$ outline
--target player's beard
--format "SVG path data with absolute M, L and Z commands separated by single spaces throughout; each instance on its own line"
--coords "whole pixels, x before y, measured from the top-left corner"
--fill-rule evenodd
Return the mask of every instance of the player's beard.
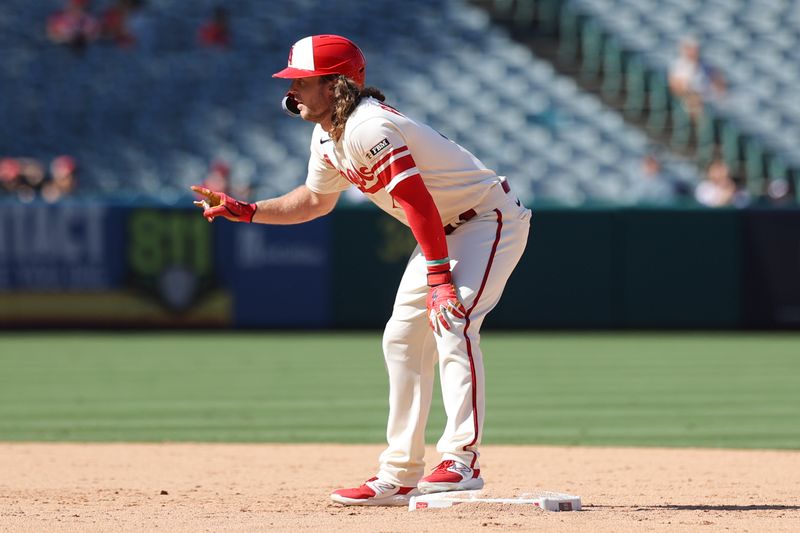
M 323 110 L 314 110 L 302 104 L 299 105 L 301 119 L 302 118 L 307 121 L 321 124 L 326 131 L 329 129 L 332 121 L 332 109 L 330 106 Z
M 320 83 L 316 91 L 310 91 L 305 94 L 306 98 L 300 98 L 298 106 L 300 110 L 300 116 L 305 120 L 320 124 L 325 128 L 329 127 L 332 118 L 333 108 L 333 100 L 331 91 L 328 83 Z

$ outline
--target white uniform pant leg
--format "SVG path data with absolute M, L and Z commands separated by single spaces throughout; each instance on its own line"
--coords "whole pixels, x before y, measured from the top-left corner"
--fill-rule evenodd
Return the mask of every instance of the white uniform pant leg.
M 406 486 L 414 486 L 424 473 L 425 429 L 430 408 L 436 359 L 438 354 L 442 392 L 447 419 L 446 427 L 437 447 L 444 459 L 454 459 L 477 468 L 477 449 L 482 433 L 485 394 L 482 356 L 479 345 L 480 330 L 484 317 L 497 303 L 507 280 L 521 256 L 527 241 L 530 212 L 509 201 L 509 205 L 475 218 L 457 229 L 448 239 L 449 254 L 454 263 L 453 274 L 461 300 L 468 311 L 467 318 L 454 320 L 452 329 L 436 337 L 429 328 L 425 301 L 428 293 L 425 257 L 416 248 L 400 283 L 392 316 L 384 331 L 383 346 L 390 385 L 389 416 L 387 427 L 387 447 L 380 457 L 379 478 Z
M 427 319 L 425 301 L 428 293 L 425 258 L 417 247 L 407 266 L 399 287 L 392 316 L 386 326 L 383 338 L 383 349 L 390 384 L 387 435 L 388 446 L 380 457 L 380 470 L 378 476 L 382 479 L 405 486 L 414 486 L 424 473 L 425 431 L 431 403 L 436 359 L 436 347 Z
M 507 281 L 522 255 L 526 245 L 529 230 L 530 210 L 517 206 L 510 196 L 509 201 L 500 208 L 481 215 L 462 225 L 448 237 L 448 247 L 451 259 L 455 262 L 453 269 L 453 278 L 467 312 L 465 319 L 454 319 L 451 330 L 443 330 L 435 337 L 439 359 L 439 369 L 443 400 L 447 418 L 446 427 L 436 447 L 443 459 L 455 460 L 478 469 L 478 449 L 482 436 L 485 408 L 484 367 L 480 343 L 480 329 L 485 317 L 498 303 Z

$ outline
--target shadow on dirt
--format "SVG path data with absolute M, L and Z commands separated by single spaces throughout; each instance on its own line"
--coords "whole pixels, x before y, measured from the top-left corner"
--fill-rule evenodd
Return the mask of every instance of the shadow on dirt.
M 764 510 L 769 511 L 792 510 L 800 510 L 800 505 L 761 505 L 757 504 L 751 505 L 697 505 L 687 504 L 683 505 L 673 504 L 665 505 L 633 506 L 617 505 L 583 505 L 583 509 L 587 510 L 596 509 L 609 509 L 639 511 L 666 510 L 691 511 L 755 511 Z

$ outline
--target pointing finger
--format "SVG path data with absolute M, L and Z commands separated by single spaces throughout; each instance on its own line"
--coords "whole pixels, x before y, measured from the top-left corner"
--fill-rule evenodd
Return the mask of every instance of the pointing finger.
M 191 190 L 206 197 L 212 204 L 216 204 L 220 203 L 220 198 L 218 194 L 211 190 L 205 187 L 201 186 L 194 185 L 191 186 Z

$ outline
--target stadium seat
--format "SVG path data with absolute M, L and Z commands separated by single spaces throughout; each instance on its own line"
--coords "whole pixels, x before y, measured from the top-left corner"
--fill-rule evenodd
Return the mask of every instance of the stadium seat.
M 379 87 L 410 116 L 424 120 L 474 151 L 478 157 L 512 176 L 525 200 L 561 202 L 571 205 L 596 200 L 609 201 L 621 188 L 622 177 L 607 170 L 639 160 L 648 148 L 639 133 L 564 76 L 492 24 L 485 12 L 463 0 L 430 3 L 423 0 L 382 4 L 385 16 L 375 19 L 355 0 L 327 3 L 310 0 L 270 3 L 267 9 L 261 0 L 243 0 L 229 7 L 235 42 L 229 52 L 199 49 L 194 41 L 196 29 L 216 4 L 214 0 L 150 2 L 147 7 L 154 35 L 152 48 L 123 50 L 107 44 L 92 45 L 82 57 L 48 43 L 42 34 L 21 32 L 16 28 L 36 28 L 59 3 L 6 0 L 0 8 L 0 43 L 4 51 L 0 80 L 6 94 L 0 102 L 0 117 L 4 122 L 2 144 L 10 153 L 48 158 L 58 153 L 72 153 L 82 164 L 81 186 L 86 194 L 117 192 L 124 194 L 161 196 L 182 194 L 187 184 L 202 180 L 211 161 L 221 157 L 231 164 L 233 181 L 250 185 L 255 194 L 281 194 L 304 180 L 310 125 L 284 116 L 278 104 L 287 86 L 270 75 L 285 63 L 287 47 L 302 35 L 325 32 L 343 32 L 362 46 L 369 61 L 368 82 Z M 570 20 L 557 19 L 558 4 L 555 0 L 507 3 L 521 20 L 535 17 L 551 28 L 570 28 Z M 624 28 L 636 28 L 644 14 L 632 9 L 618 24 L 621 48 L 629 46 Z M 588 75 L 619 68 L 612 48 L 598 57 Z M 637 101 L 627 91 L 631 112 L 644 108 L 644 77 Z M 603 169 L 608 173 L 601 185 L 584 185 Z M 622 89 L 618 80 L 607 84 L 606 90 L 617 94 Z M 609 6 L 610 0 L 593 0 L 595 6 Z M 667 156 L 664 163 L 668 167 L 678 162 Z M 574 20 L 575 39 L 580 25 Z M 414 27 L 413 35 L 401 30 Z
M 698 159 L 707 158 L 709 138 L 724 134 L 719 140 L 730 154 L 738 153 L 747 136 L 757 136 L 768 159 L 773 158 L 800 174 L 800 166 L 792 167 L 797 157 L 798 139 L 794 136 L 795 126 L 800 125 L 800 119 L 790 111 L 800 79 L 800 9 L 796 2 L 779 0 L 740 0 L 722 1 L 672 0 L 668 3 L 650 0 L 564 0 L 560 23 L 562 27 L 560 57 L 575 63 L 580 49 L 590 54 L 583 59 L 583 72 L 594 76 L 597 70 L 597 51 L 604 50 L 604 64 L 610 66 L 611 79 L 604 81 L 604 90 L 613 97 L 620 87 L 615 75 L 620 61 L 625 65 L 625 113 L 636 120 L 647 110 L 647 92 L 652 110 L 649 114 L 648 126 L 654 134 L 663 134 L 671 123 L 673 145 L 678 148 L 686 147 L 688 133 L 686 116 L 666 99 L 663 78 L 677 52 L 678 43 L 686 36 L 697 37 L 704 59 L 723 73 L 728 82 L 728 98 L 732 102 L 747 102 L 746 109 L 725 102 L 711 103 L 712 122 L 699 123 L 696 135 L 704 143 L 698 147 Z M 716 128 L 714 122 L 733 122 L 724 128 Z M 775 128 L 781 129 L 782 135 L 774 135 Z

